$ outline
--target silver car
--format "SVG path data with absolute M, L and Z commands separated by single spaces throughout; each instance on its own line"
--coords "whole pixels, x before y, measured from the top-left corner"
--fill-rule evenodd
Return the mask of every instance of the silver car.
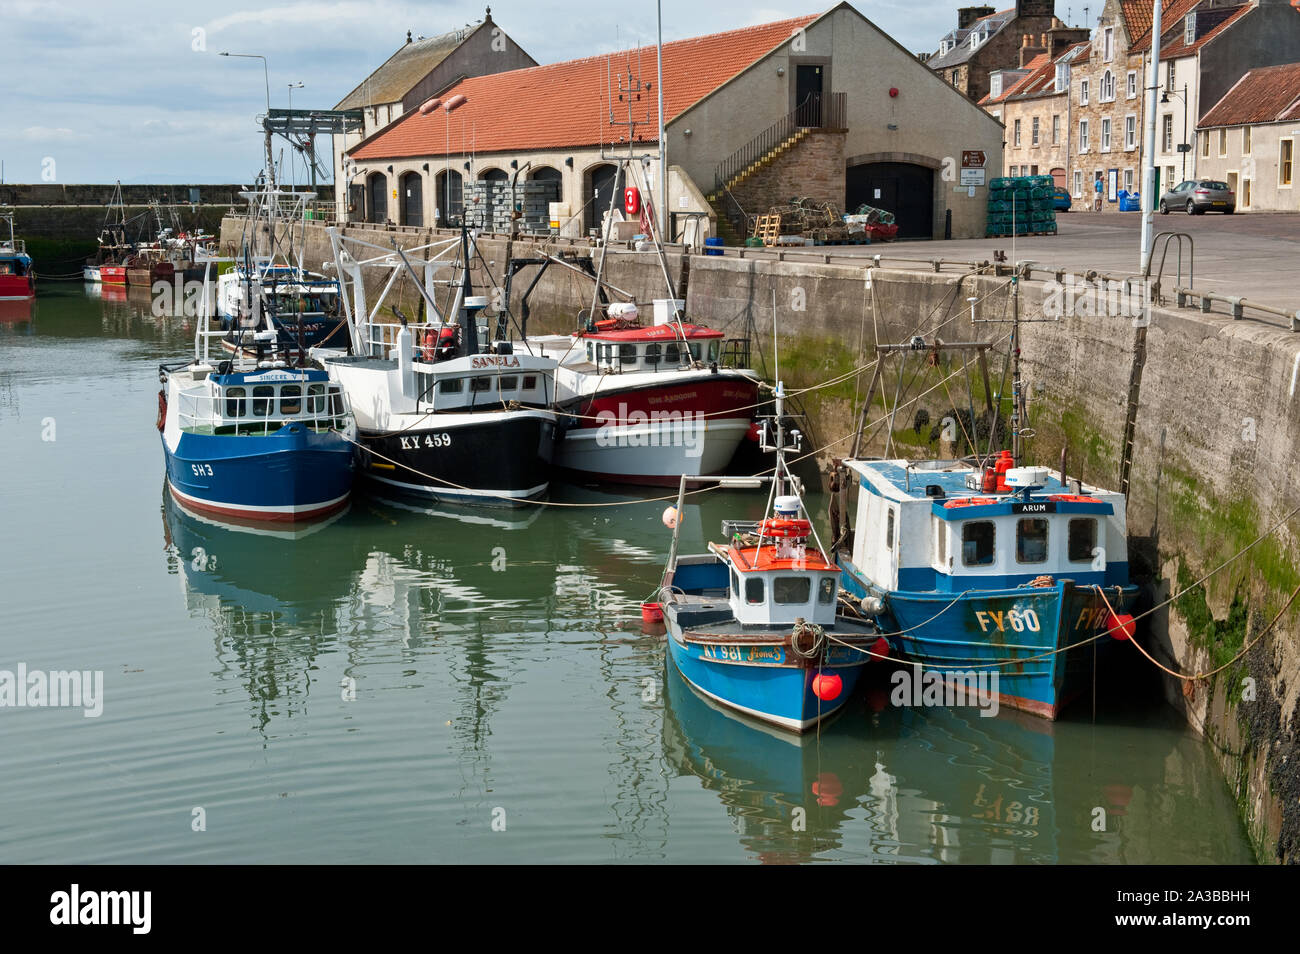
M 1189 214 L 1197 214 L 1209 211 L 1217 211 L 1232 215 L 1235 210 L 1235 194 L 1225 182 L 1207 179 L 1184 181 L 1161 195 L 1159 203 L 1159 211 L 1163 214 L 1167 214 L 1171 211 L 1185 211 Z

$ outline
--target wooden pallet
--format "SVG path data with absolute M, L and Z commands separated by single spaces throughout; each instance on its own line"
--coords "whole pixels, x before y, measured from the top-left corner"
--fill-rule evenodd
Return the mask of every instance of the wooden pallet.
M 757 216 L 752 236 L 762 240 L 765 245 L 775 245 L 780 234 L 781 214 L 764 214 Z

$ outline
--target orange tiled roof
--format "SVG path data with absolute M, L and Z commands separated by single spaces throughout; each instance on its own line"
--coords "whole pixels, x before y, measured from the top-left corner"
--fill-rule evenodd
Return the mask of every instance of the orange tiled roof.
M 1250 70 L 1208 111 L 1198 124 L 1201 128 L 1277 122 L 1293 122 L 1300 118 L 1300 62 Z
M 426 116 L 414 109 L 349 152 L 359 160 L 588 146 L 626 140 L 628 127 L 609 124 L 608 76 L 631 71 L 643 81 L 655 80 L 656 50 L 652 46 L 463 80 L 442 96 L 444 100 L 459 94 L 468 98 L 447 120 L 439 109 Z M 669 121 L 789 39 L 793 31 L 819 18 L 817 14 L 668 43 L 663 46 L 665 113 Z M 651 89 L 633 113 L 638 120 L 637 141 L 657 141 L 657 92 Z M 615 101 L 615 121 L 627 119 L 626 106 Z
M 1165 59 L 1190 55 L 1250 11 L 1254 5 L 1250 3 L 1244 3 L 1202 34 L 1191 44 L 1184 43 L 1184 18 L 1199 5 L 1202 0 L 1173 0 L 1162 8 L 1162 35 L 1172 33 L 1170 38 L 1161 49 L 1161 57 Z M 1151 46 L 1151 3 L 1146 5 L 1147 12 L 1146 25 L 1142 34 L 1131 44 L 1130 53 L 1146 52 Z M 1300 0 L 1292 0 L 1297 4 Z
M 1019 90 L 1035 77 L 1036 73 L 1046 67 L 1051 67 L 1053 62 L 1047 53 L 1041 53 L 1034 56 L 1024 67 L 1028 72 L 1017 78 L 1015 82 L 1004 87 L 1000 95 L 995 98 L 987 95 L 980 100 L 980 105 L 990 105 L 1001 102 Z

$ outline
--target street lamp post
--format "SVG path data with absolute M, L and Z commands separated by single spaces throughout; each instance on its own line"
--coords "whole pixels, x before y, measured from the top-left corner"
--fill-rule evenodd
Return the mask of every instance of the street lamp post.
M 266 94 L 266 114 L 268 118 L 270 110 L 269 79 L 269 70 L 267 60 L 264 55 L 235 53 L 223 51 L 218 54 L 225 57 L 250 58 L 256 58 L 262 61 L 264 69 L 264 78 Z M 275 188 L 275 176 L 271 145 L 271 133 L 268 126 L 265 130 L 265 143 L 267 178 L 271 188 Z
M 1163 104 L 1167 104 L 1171 95 L 1181 100 L 1184 107 L 1184 120 L 1182 128 L 1182 146 L 1187 147 L 1188 130 L 1187 125 L 1187 112 L 1188 104 L 1187 97 L 1188 87 L 1185 83 L 1182 93 L 1170 92 L 1167 88 L 1163 91 L 1160 102 Z M 1189 149 L 1182 148 L 1182 179 L 1186 181 L 1186 162 Z

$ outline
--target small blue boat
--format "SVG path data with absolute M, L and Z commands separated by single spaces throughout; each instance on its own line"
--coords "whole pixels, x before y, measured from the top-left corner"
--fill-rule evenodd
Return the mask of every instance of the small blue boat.
M 291 522 L 313 520 L 334 513 L 347 504 L 353 482 L 355 425 L 344 395 L 323 370 L 284 367 L 282 362 L 263 362 L 267 367 L 234 367 L 230 360 L 214 366 L 201 359 L 160 368 L 158 427 L 166 458 L 167 479 L 171 494 L 184 507 L 215 518 L 239 522 Z
M 864 613 L 875 617 L 892 647 L 925 669 L 938 670 L 949 684 L 996 672 L 998 703 L 1054 720 L 1069 701 L 1091 687 L 1094 675 L 1133 628 L 1130 612 L 1139 590 L 1129 583 L 1124 495 L 1077 483 L 1073 488 L 1045 468 L 1017 467 L 1007 451 L 998 470 L 965 461 L 845 460 L 844 464 L 860 485 L 851 547 L 838 553 L 843 587 L 859 599 Z
M 677 556 L 678 530 L 687 480 L 682 478 L 677 507 L 664 516 L 674 527 L 673 541 L 660 592 L 670 658 L 686 681 L 707 698 L 749 716 L 794 732 L 805 732 L 840 709 L 851 694 L 880 637 L 875 625 L 852 612 L 840 612 L 838 568 L 825 556 L 797 491 L 797 483 L 784 467 L 785 435 L 780 424 L 782 389 L 777 385 L 776 443 L 777 462 L 764 521 L 750 522 L 723 521 L 724 545 L 710 543 L 706 554 Z M 728 478 L 714 478 L 727 487 Z

